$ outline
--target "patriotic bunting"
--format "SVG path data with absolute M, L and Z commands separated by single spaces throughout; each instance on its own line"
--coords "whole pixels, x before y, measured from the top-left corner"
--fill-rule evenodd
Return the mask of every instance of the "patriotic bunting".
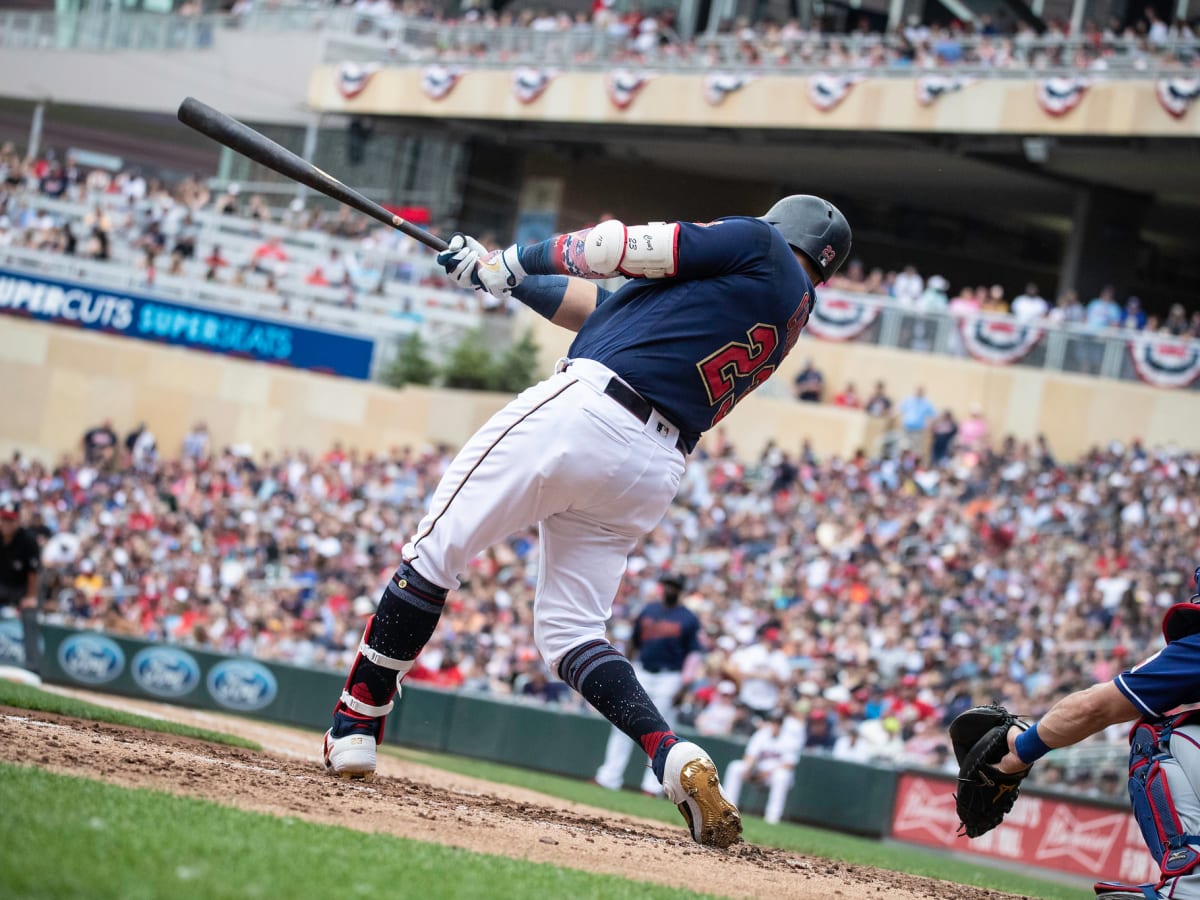
M 522 104 L 528 104 L 537 100 L 544 92 L 550 83 L 558 73 L 550 69 L 541 69 L 530 67 L 522 67 L 515 70 L 512 77 L 512 88 L 515 96 Z
M 965 87 L 971 80 L 966 78 L 939 74 L 928 74 L 920 77 L 916 80 L 916 100 L 922 106 L 930 106 L 946 94 L 958 91 Z
M 442 100 L 452 91 L 464 74 L 462 69 L 449 67 L 441 65 L 430 65 L 423 70 L 421 78 L 421 89 L 431 99 L 438 101 Z
M 1200 94 L 1200 78 L 1169 78 L 1156 81 L 1156 95 L 1162 108 L 1174 118 L 1181 118 L 1186 114 L 1192 103 Z
M 365 90 L 374 74 L 381 68 L 375 64 L 359 64 L 351 62 L 344 62 L 337 67 L 335 80 L 338 92 L 347 100 L 352 99 L 360 94 Z
M 848 95 L 855 84 L 863 79 L 858 76 L 842 76 L 827 74 L 818 74 L 808 78 L 807 94 L 811 102 L 821 111 L 830 111 L 840 104 Z
M 806 332 L 822 340 L 841 342 L 853 340 L 863 333 L 877 318 L 879 314 L 878 307 L 838 297 L 831 298 L 826 295 L 820 298 L 811 311 L 805 328 Z
M 606 79 L 606 86 L 608 94 L 612 102 L 617 108 L 622 110 L 627 109 L 651 77 L 650 73 L 642 72 L 633 72 L 626 70 L 616 70 L 608 75 Z
M 960 321 L 959 326 L 965 348 L 971 357 L 979 361 L 993 364 L 1008 365 L 1016 362 L 1025 357 L 1039 342 L 1043 333 L 1041 329 L 1021 324 L 1014 320 L 1002 320 L 983 318 L 968 318 Z
M 1089 86 L 1089 80 L 1082 78 L 1057 78 L 1039 79 L 1036 83 L 1036 94 L 1039 105 L 1049 114 L 1056 117 L 1064 115 L 1074 109 L 1081 101 Z
M 1139 337 L 1128 341 L 1128 348 L 1136 374 L 1143 382 L 1162 388 L 1186 388 L 1200 376 L 1200 342 L 1174 339 L 1157 339 L 1153 337 Z
M 730 73 L 714 73 L 704 77 L 704 91 L 706 101 L 713 106 L 718 106 L 731 94 L 739 91 L 753 80 L 753 76 Z

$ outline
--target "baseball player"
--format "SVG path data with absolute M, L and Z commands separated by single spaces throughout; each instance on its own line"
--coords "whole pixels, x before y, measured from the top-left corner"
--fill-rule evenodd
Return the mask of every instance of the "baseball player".
M 835 273 L 850 251 L 851 231 L 840 211 L 819 197 L 797 195 L 780 200 L 762 218 L 732 217 L 707 223 L 661 222 L 633 227 L 611 219 L 592 228 L 487 254 L 476 240 L 458 233 L 438 259 L 457 284 L 500 298 L 514 297 L 577 336 L 553 376 L 521 393 L 471 437 L 445 471 L 426 515 L 402 551 L 402 560 L 366 629 L 324 743 L 325 766 L 343 777 L 367 776 L 375 770 L 376 747 L 401 680 L 435 629 L 449 590 L 474 556 L 516 531 L 539 524 L 540 561 L 534 608 L 534 639 L 549 668 L 644 750 L 669 799 L 679 807 L 696 842 L 722 848 L 740 839 L 740 815 L 721 790 L 715 765 L 698 745 L 678 739 L 639 682 L 631 663 L 607 641 L 605 625 L 631 548 L 663 516 L 677 490 L 687 456 L 704 432 L 725 417 L 739 400 L 768 378 L 793 346 L 812 309 L 815 285 Z M 594 283 L 618 275 L 631 279 L 612 293 Z
M 742 758 L 732 761 L 726 769 L 726 790 L 731 802 L 738 803 L 743 782 L 747 779 L 767 786 L 768 796 L 763 818 L 767 823 L 776 824 L 781 820 L 787 796 L 793 784 L 795 771 L 802 750 L 803 732 L 796 728 L 784 728 L 785 714 L 781 711 L 773 711 L 749 739 Z
M 1150 851 L 1161 869 L 1161 878 L 1154 884 L 1133 885 L 1105 882 L 1095 884 L 1096 897 L 1106 900 L 1200 900 L 1200 741 L 1200 709 L 1171 714 L 1178 706 L 1200 703 L 1200 602 L 1200 593 L 1169 608 L 1161 626 L 1167 647 L 1112 680 L 1069 695 L 1057 702 L 1037 723 L 1025 730 L 1013 725 L 1008 734 L 1009 752 L 996 766 L 1010 775 L 1022 772 L 1052 749 L 1074 744 L 1110 725 L 1137 719 L 1129 735 L 1131 745 L 1129 791 L 1134 814 Z M 1200 567 L 1195 574 L 1200 592 Z
M 689 657 L 701 651 L 699 640 L 700 622 L 692 612 L 680 604 L 680 597 L 685 583 L 682 576 L 674 572 L 667 572 L 660 577 L 661 600 L 649 603 L 636 617 L 627 653 L 634 664 L 634 672 L 650 699 L 672 727 L 678 712 L 675 701 L 683 682 L 683 672 Z M 614 726 L 607 742 L 605 759 L 595 776 L 596 784 L 617 791 L 622 785 L 623 776 L 634 745 L 623 731 Z M 644 793 L 658 795 L 661 787 L 651 768 L 646 767 L 640 787 Z

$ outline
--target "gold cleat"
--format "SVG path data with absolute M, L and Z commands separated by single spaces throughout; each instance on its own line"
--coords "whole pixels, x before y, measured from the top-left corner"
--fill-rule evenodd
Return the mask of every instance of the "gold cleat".
M 715 764 L 701 748 L 688 742 L 680 742 L 670 749 L 664 769 L 664 788 L 669 798 L 676 803 L 685 819 L 695 841 L 703 845 L 724 849 L 740 841 L 742 828 L 739 811 L 723 793 Z

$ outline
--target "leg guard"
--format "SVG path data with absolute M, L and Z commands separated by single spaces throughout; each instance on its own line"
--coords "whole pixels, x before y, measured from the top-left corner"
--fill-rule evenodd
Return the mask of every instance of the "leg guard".
M 386 656 L 370 646 L 371 632 L 376 619 L 373 615 L 368 622 L 355 659 L 338 703 L 335 709 L 335 714 L 347 710 L 362 717 L 380 719 L 375 730 L 376 743 L 382 743 L 384 720 L 394 707 L 394 697 L 400 695 L 402 677 L 414 666 L 415 660 L 401 660 Z M 351 693 L 356 685 L 356 676 L 363 659 L 377 666 L 396 671 L 395 689 L 384 703 L 369 703 Z
M 1192 779 L 1200 775 L 1200 747 L 1197 743 L 1198 725 L 1189 725 L 1187 720 L 1197 718 L 1186 713 L 1160 722 L 1138 722 L 1131 734 L 1129 791 L 1134 814 L 1150 853 L 1160 866 L 1162 876 L 1158 884 L 1135 886 L 1148 897 L 1169 896 L 1200 896 L 1200 840 L 1200 803 Z M 1113 890 L 1114 884 L 1096 885 L 1100 897 L 1102 887 Z

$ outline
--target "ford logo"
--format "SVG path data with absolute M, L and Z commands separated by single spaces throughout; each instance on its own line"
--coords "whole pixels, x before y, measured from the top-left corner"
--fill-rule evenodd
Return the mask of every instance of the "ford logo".
M 212 697 L 221 705 L 234 710 L 243 711 L 257 710 L 267 706 L 275 699 L 277 692 L 277 682 L 271 671 L 261 664 L 247 660 L 227 660 L 212 667 L 207 677 L 207 688 Z
M 58 648 L 58 660 L 65 673 L 74 680 L 87 684 L 97 685 L 112 681 L 120 675 L 124 667 L 125 657 L 119 645 L 111 639 L 99 635 L 77 634 L 65 640 Z
M 21 622 L 15 619 L 0 620 L 0 664 L 23 667 L 25 663 L 25 657 L 23 641 L 23 628 Z
M 195 659 L 185 651 L 171 647 L 154 646 L 143 649 L 134 656 L 130 666 L 132 676 L 136 683 L 146 691 L 159 697 L 176 698 L 192 692 L 200 682 L 200 668 Z

